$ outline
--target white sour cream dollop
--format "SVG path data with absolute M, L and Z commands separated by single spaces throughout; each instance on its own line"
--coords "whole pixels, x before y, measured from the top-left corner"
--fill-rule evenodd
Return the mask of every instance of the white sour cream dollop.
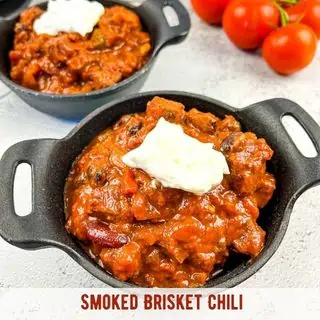
M 76 32 L 84 36 L 87 34 L 92 32 L 94 27 L 98 22 L 104 13 L 104 6 L 96 1 L 80 0 L 49 0 L 47 11 L 34 21 L 34 29 L 37 34 L 46 34 L 54 36 L 61 32 Z
M 223 175 L 230 173 L 226 159 L 222 153 L 213 149 L 213 144 L 209 143 L 203 143 L 185 134 L 182 127 L 171 123 L 161 118 L 154 129 L 148 133 L 143 142 L 138 148 L 132 150 L 122 157 L 122 161 L 128 166 L 132 168 L 140 168 L 160 182 L 165 187 L 175 188 L 201 195 L 209 191 L 212 187 L 221 183 L 223 179 Z

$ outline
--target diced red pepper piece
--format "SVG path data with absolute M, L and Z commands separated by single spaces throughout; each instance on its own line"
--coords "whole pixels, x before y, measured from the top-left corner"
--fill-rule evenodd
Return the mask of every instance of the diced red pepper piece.
M 124 171 L 121 187 L 121 191 L 124 195 L 128 196 L 137 193 L 138 189 L 138 186 L 135 180 L 133 171 L 129 169 L 126 168 Z
M 18 51 L 10 51 L 9 56 L 10 61 L 13 62 L 17 62 L 21 57 L 21 53 Z

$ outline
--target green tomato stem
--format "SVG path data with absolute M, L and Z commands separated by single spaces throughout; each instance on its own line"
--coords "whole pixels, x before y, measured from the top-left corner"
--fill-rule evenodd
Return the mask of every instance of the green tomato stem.
M 287 12 L 282 7 L 278 2 L 280 1 L 278 0 L 279 1 L 274 1 L 275 6 L 278 8 L 280 14 L 281 24 L 283 26 L 284 26 L 288 25 L 289 21 L 289 17 Z M 287 1 L 298 1 L 296 0 L 284 0 Z
M 278 3 L 281 3 L 290 5 L 294 5 L 298 4 L 301 0 L 277 0 Z

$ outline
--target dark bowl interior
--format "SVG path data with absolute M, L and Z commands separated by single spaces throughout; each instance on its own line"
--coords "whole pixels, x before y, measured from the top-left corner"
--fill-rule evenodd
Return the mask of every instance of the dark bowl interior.
M 0 18 L 7 18 L 11 16 L 11 15 L 15 15 L 16 12 L 18 12 L 24 8 L 27 7 L 31 0 L 0 0 Z
M 265 134 L 266 140 L 276 152 L 273 158 L 268 165 L 268 170 L 275 175 L 277 182 L 277 188 L 271 201 L 261 212 L 259 223 L 263 229 L 267 232 L 265 248 L 255 260 L 248 262 L 248 257 L 233 252 L 219 274 L 207 282 L 206 287 L 231 287 L 241 282 L 260 269 L 273 254 L 282 240 L 287 227 L 291 207 L 290 203 L 291 191 L 290 181 L 286 180 L 282 173 L 286 151 L 277 145 L 277 141 L 269 141 Z M 58 220 L 62 221 L 63 204 L 62 197 L 65 180 L 74 160 L 89 143 L 94 138 L 101 132 L 115 123 L 122 115 L 132 113 L 145 111 L 146 103 L 157 93 L 148 93 L 98 109 L 81 122 L 67 137 L 59 142 L 50 157 L 48 168 L 57 168 L 53 178 L 55 182 L 52 187 L 52 181 L 48 181 L 50 201 L 55 201 L 56 206 L 54 214 L 60 211 Z M 210 112 L 220 117 L 229 114 L 234 115 L 241 123 L 244 131 L 253 131 L 260 137 L 258 126 L 249 120 L 245 121 L 241 118 L 236 110 L 218 101 L 190 94 L 166 93 L 161 93 L 160 96 L 183 103 L 187 109 L 194 107 L 203 112 Z M 91 273 L 111 286 L 120 287 L 132 286 L 128 283 L 123 283 L 113 278 L 86 255 L 77 241 L 67 234 L 60 222 L 56 229 L 63 238 L 69 237 L 72 249 L 70 251 L 70 245 L 60 245 L 62 249 L 66 251 Z

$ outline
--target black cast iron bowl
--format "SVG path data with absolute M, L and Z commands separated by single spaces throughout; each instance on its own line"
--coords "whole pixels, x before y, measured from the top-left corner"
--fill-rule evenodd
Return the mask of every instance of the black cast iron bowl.
M 19 13 L 11 14 L 9 19 L 0 18 L 0 78 L 3 82 L 26 102 L 31 106 L 41 111 L 52 115 L 58 117 L 69 119 L 80 119 L 98 107 L 106 103 L 139 91 L 145 82 L 160 50 L 166 45 L 180 42 L 185 39 L 190 29 L 191 24 L 189 14 L 183 5 L 177 0 L 146 0 L 140 6 L 136 7 L 130 4 L 130 2 L 118 0 L 97 0 L 106 7 L 116 4 L 125 6 L 136 12 L 140 17 L 145 29 L 151 35 L 153 51 L 147 64 L 141 69 L 128 78 L 111 87 L 96 91 L 84 94 L 65 95 L 57 94 L 47 94 L 25 88 L 10 80 L 9 76 L 10 68 L 10 64 L 8 60 L 8 54 L 12 47 L 13 39 L 13 29 L 18 17 Z M 170 27 L 162 10 L 167 6 L 172 7 L 177 14 L 179 21 L 179 25 Z M 48 2 L 43 2 L 37 6 L 45 9 Z
M 12 245 L 28 250 L 54 246 L 66 252 L 85 269 L 99 279 L 113 287 L 135 287 L 131 284 L 119 281 L 106 272 L 87 255 L 77 240 L 68 234 L 65 229 L 64 194 L 65 181 L 74 160 L 89 143 L 102 131 L 116 122 L 122 115 L 144 111 L 147 102 L 157 95 L 183 103 L 187 108 L 194 107 L 204 112 L 210 112 L 220 117 L 229 114 L 234 115 L 245 131 L 251 131 L 265 138 L 274 151 L 274 158 L 270 161 L 268 170 L 276 176 L 277 188 L 271 201 L 261 212 L 259 223 L 267 233 L 265 248 L 257 258 L 251 262 L 239 255 L 232 255 L 225 266 L 223 272 L 207 282 L 205 287 L 232 287 L 240 283 L 255 273 L 268 261 L 278 248 L 285 234 L 294 203 L 305 190 L 320 183 L 320 127 L 302 108 L 293 102 L 283 99 L 274 99 L 261 102 L 243 109 L 235 109 L 218 101 L 198 95 L 181 92 L 152 92 L 140 94 L 103 106 L 89 115 L 66 137 L 60 140 L 48 139 L 23 141 L 9 148 L 2 157 L 0 164 L 0 235 Z M 28 163 L 32 166 L 33 203 L 31 215 L 23 217 L 17 216 L 14 209 L 13 186 L 16 167 L 22 163 Z M 283 126 L 280 118 L 287 114 L 291 115 L 302 125 L 315 145 L 318 155 L 313 158 L 306 158 L 299 151 Z

